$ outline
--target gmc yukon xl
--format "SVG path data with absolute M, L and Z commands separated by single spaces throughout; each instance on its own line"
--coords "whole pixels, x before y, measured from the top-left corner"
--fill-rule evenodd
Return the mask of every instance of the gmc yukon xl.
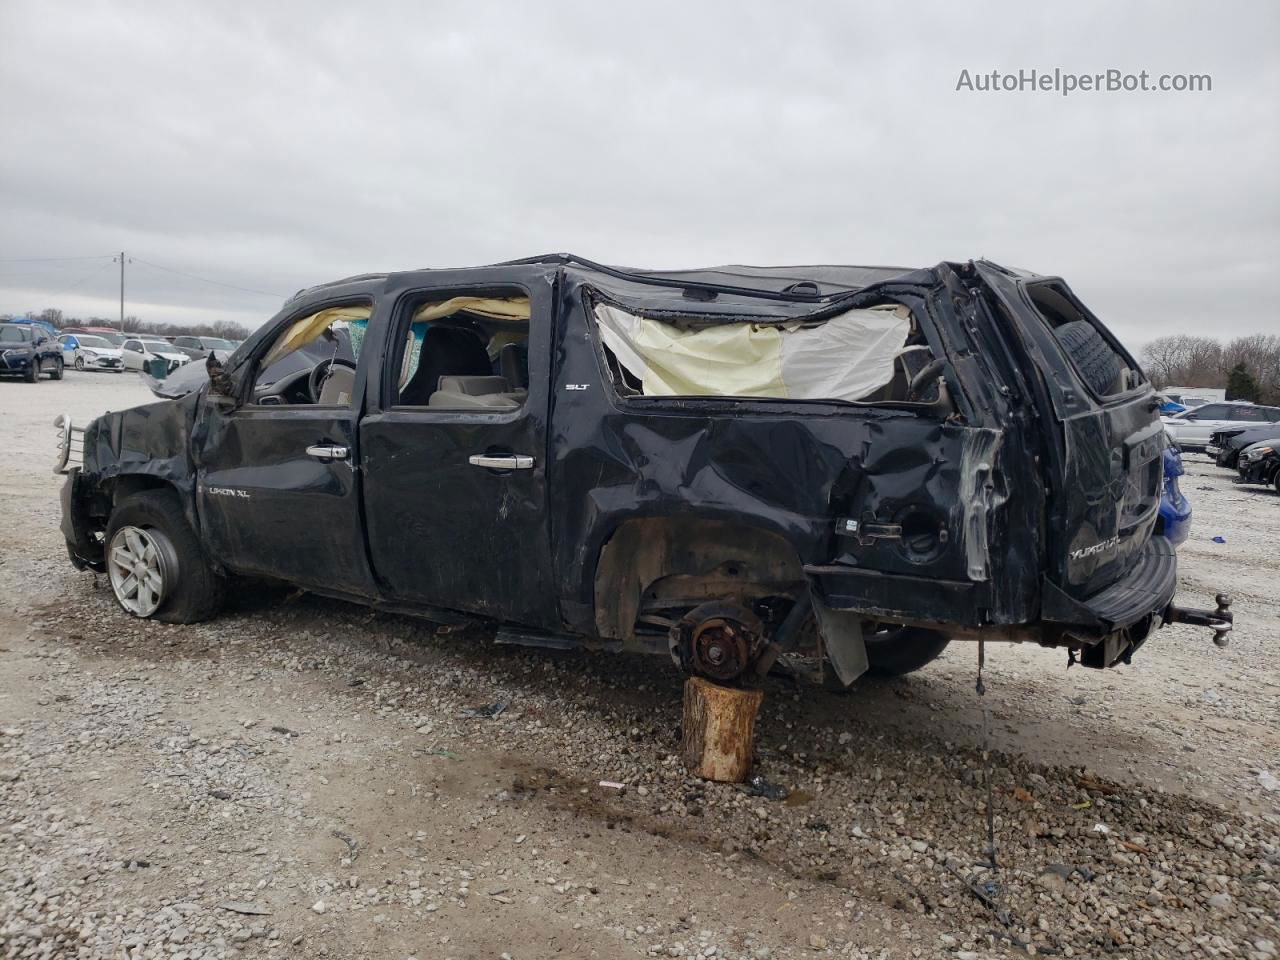
M 386 610 L 491 622 L 500 641 L 663 653 L 684 670 L 724 682 L 752 682 L 783 654 L 829 665 L 846 685 L 868 669 L 897 674 L 924 666 L 951 640 L 1028 642 L 1066 649 L 1088 667 L 1124 663 L 1161 625 L 1177 619 L 1209 626 L 1223 643 L 1231 621 L 1225 596 L 1213 612 L 1175 606 L 1176 558 L 1170 542 L 1155 534 L 1166 440 L 1156 393 L 1131 356 L 1062 281 L 977 261 L 916 269 L 840 266 L 630 271 L 560 254 L 482 267 L 358 276 L 301 291 L 229 357 L 168 386 L 171 398 L 76 425 L 62 419 L 63 529 L 72 563 L 106 573 L 118 603 L 132 615 L 189 623 L 216 615 L 231 577 L 263 577 Z

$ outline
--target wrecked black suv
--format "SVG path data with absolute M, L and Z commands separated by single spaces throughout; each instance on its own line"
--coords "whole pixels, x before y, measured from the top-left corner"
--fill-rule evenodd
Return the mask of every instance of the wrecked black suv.
M 500 642 L 668 653 L 681 668 L 722 682 L 751 681 L 785 653 L 829 664 L 846 684 L 869 668 L 897 674 L 925 665 L 952 639 L 1022 641 L 1067 648 L 1087 666 L 1105 667 L 1127 659 L 1158 625 L 1177 618 L 1229 630 L 1225 599 L 1213 613 L 1175 607 L 1176 554 L 1153 530 L 1159 506 L 1165 438 L 1157 395 L 1132 358 L 1062 282 L 979 261 L 915 270 L 874 267 L 719 268 L 661 273 L 615 269 L 563 254 L 490 266 L 354 277 L 302 291 L 227 360 L 165 401 L 106 415 L 80 428 L 63 419 L 63 530 L 74 565 L 107 573 L 119 604 L 136 616 L 188 623 L 215 615 L 230 576 L 266 577 L 371 606 L 445 619 L 461 614 L 495 623 Z

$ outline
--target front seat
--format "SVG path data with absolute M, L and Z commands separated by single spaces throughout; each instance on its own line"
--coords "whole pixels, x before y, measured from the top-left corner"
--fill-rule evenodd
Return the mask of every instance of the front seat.
M 492 376 L 492 365 L 484 346 L 475 334 L 465 329 L 443 326 L 429 326 L 424 333 L 417 369 L 400 394 L 400 404 L 425 407 L 437 390 L 441 376 Z
M 528 350 L 527 345 L 520 343 L 508 343 L 502 347 L 499 356 L 500 371 L 513 389 L 528 388 Z

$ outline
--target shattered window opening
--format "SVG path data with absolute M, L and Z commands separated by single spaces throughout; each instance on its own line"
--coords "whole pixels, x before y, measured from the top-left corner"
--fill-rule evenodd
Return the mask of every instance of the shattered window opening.
M 1080 377 L 1094 394 L 1100 398 L 1118 396 L 1145 383 L 1145 377 L 1103 333 L 1098 323 L 1075 299 L 1062 284 L 1051 281 L 1029 284 L 1026 289 L 1028 297 L 1043 321 L 1050 327 Z
M 356 366 L 372 309 L 368 302 L 328 307 L 304 316 L 289 324 L 258 363 L 250 403 L 262 406 L 308 404 L 322 406 L 349 406 L 353 398 Z
M 710 315 L 658 319 L 642 316 L 603 302 L 592 308 L 610 374 L 619 396 L 674 397 L 726 397 L 868 403 L 921 400 L 912 396 L 912 381 L 935 359 L 913 316 L 904 305 L 888 304 L 850 310 L 822 320 L 799 319 L 780 322 L 723 322 Z M 936 383 L 918 385 L 926 403 L 937 398 Z

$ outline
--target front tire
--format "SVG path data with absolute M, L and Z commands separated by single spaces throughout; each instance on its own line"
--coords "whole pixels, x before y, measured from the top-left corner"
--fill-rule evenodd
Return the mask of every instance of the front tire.
M 74 361 L 74 368 L 78 371 L 83 371 L 85 368 L 85 362 L 83 357 L 77 356 Z
M 24 374 L 24 378 L 27 383 L 37 383 L 43 371 L 40 359 L 38 357 L 33 359 Z
M 887 624 L 877 624 L 874 632 L 865 632 L 864 637 L 869 665 L 869 673 L 881 676 L 898 676 L 919 670 L 940 656 L 951 640 L 944 634 L 928 629 Z
M 168 490 L 148 490 L 127 497 L 114 508 L 105 534 L 105 562 L 112 591 L 121 607 L 133 616 L 173 623 L 197 623 L 214 617 L 224 604 L 225 581 L 213 567 L 184 514 L 176 495 Z

